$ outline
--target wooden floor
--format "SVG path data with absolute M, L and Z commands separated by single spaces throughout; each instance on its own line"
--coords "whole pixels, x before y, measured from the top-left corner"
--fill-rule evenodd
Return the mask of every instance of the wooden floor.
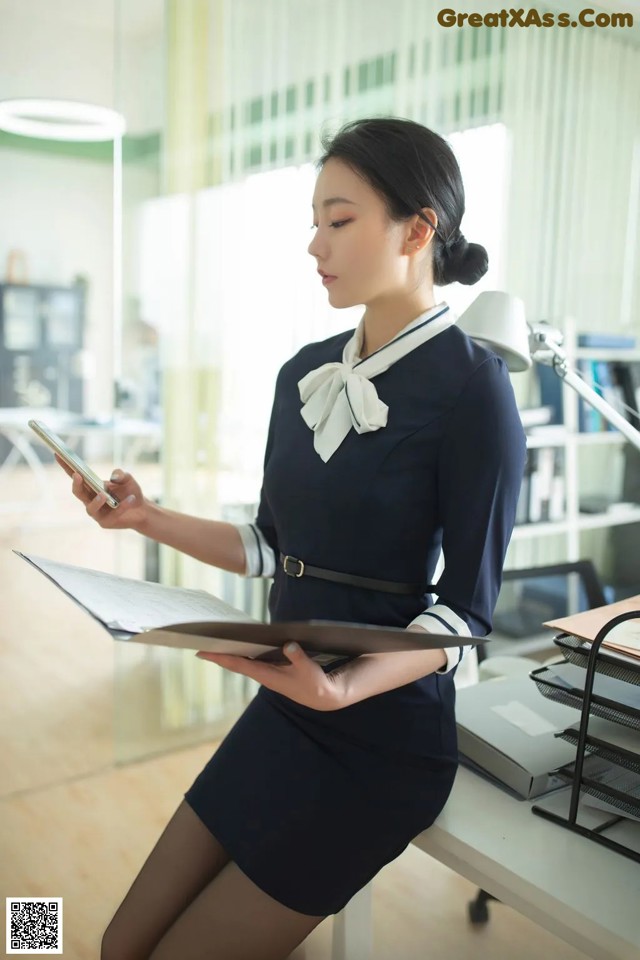
M 101 933 L 186 789 L 216 746 L 214 740 L 185 747 L 174 731 L 166 734 L 163 754 L 128 764 L 117 763 L 127 751 L 127 730 L 157 729 L 153 698 L 147 692 L 148 674 L 132 661 L 129 677 L 117 676 L 113 645 L 105 632 L 10 550 L 17 549 L 63 561 L 142 576 L 142 540 L 134 536 L 116 537 L 97 528 L 68 493 L 65 475 L 52 467 L 50 501 L 37 500 L 25 510 L 11 504 L 39 495 L 29 471 L 16 469 L 9 478 L 0 477 L 0 897 L 46 897 L 64 897 L 64 957 L 68 960 L 98 960 Z M 492 904 L 490 924 L 477 930 L 466 922 L 466 903 L 475 893 L 473 886 L 412 847 L 380 873 L 374 887 L 375 960 L 513 960 L 584 960 L 584 956 L 501 904 Z M 327 919 L 295 954 L 296 960 L 328 960 L 332 921 Z M 122 690 L 130 691 L 123 704 Z

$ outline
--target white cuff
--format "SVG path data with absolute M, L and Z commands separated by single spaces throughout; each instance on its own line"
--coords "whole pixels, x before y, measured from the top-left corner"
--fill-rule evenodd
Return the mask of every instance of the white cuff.
M 271 577 L 275 574 L 276 566 L 276 553 L 270 546 L 259 528 L 253 524 L 235 524 L 240 536 L 245 550 L 246 564 L 244 575 L 248 577 Z
M 461 636 L 471 636 L 470 631 L 466 622 L 445 604 L 437 603 L 429 608 L 412 621 L 412 624 L 416 624 L 430 633 L 448 634 L 449 633 Z M 438 673 L 446 673 L 458 666 L 466 652 L 473 648 L 469 645 L 450 647 L 444 649 L 448 664 L 436 671 Z

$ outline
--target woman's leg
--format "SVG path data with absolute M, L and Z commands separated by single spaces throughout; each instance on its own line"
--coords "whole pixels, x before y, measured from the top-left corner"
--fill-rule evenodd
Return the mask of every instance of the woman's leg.
M 299 913 L 281 904 L 262 891 L 244 874 L 234 862 L 229 862 L 199 894 L 168 930 L 151 954 L 149 960 L 285 960 L 290 954 L 324 918 Z
M 229 856 L 184 799 L 166 827 L 105 932 L 102 943 L 101 960 L 147 960 L 155 947 L 174 922 L 229 861 Z

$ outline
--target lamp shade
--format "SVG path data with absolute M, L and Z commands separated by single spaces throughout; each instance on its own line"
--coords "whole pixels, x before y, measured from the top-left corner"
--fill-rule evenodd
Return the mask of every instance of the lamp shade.
M 529 332 L 526 320 L 524 304 L 521 299 L 501 291 L 483 291 L 459 317 L 458 327 L 473 339 L 486 346 L 504 359 L 510 372 L 521 372 L 531 367 L 532 363 L 529 346 Z

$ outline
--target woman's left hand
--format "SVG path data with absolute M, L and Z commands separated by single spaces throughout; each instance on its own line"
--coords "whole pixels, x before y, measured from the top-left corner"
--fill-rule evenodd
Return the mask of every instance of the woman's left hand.
M 320 711 L 331 711 L 346 706 L 344 675 L 339 669 L 333 674 L 327 673 L 295 643 L 287 643 L 282 650 L 289 661 L 289 664 L 272 664 L 234 655 L 218 654 L 200 651 L 195 655 L 201 659 L 209 660 L 231 671 L 251 678 L 269 689 L 281 694 L 302 705 Z

